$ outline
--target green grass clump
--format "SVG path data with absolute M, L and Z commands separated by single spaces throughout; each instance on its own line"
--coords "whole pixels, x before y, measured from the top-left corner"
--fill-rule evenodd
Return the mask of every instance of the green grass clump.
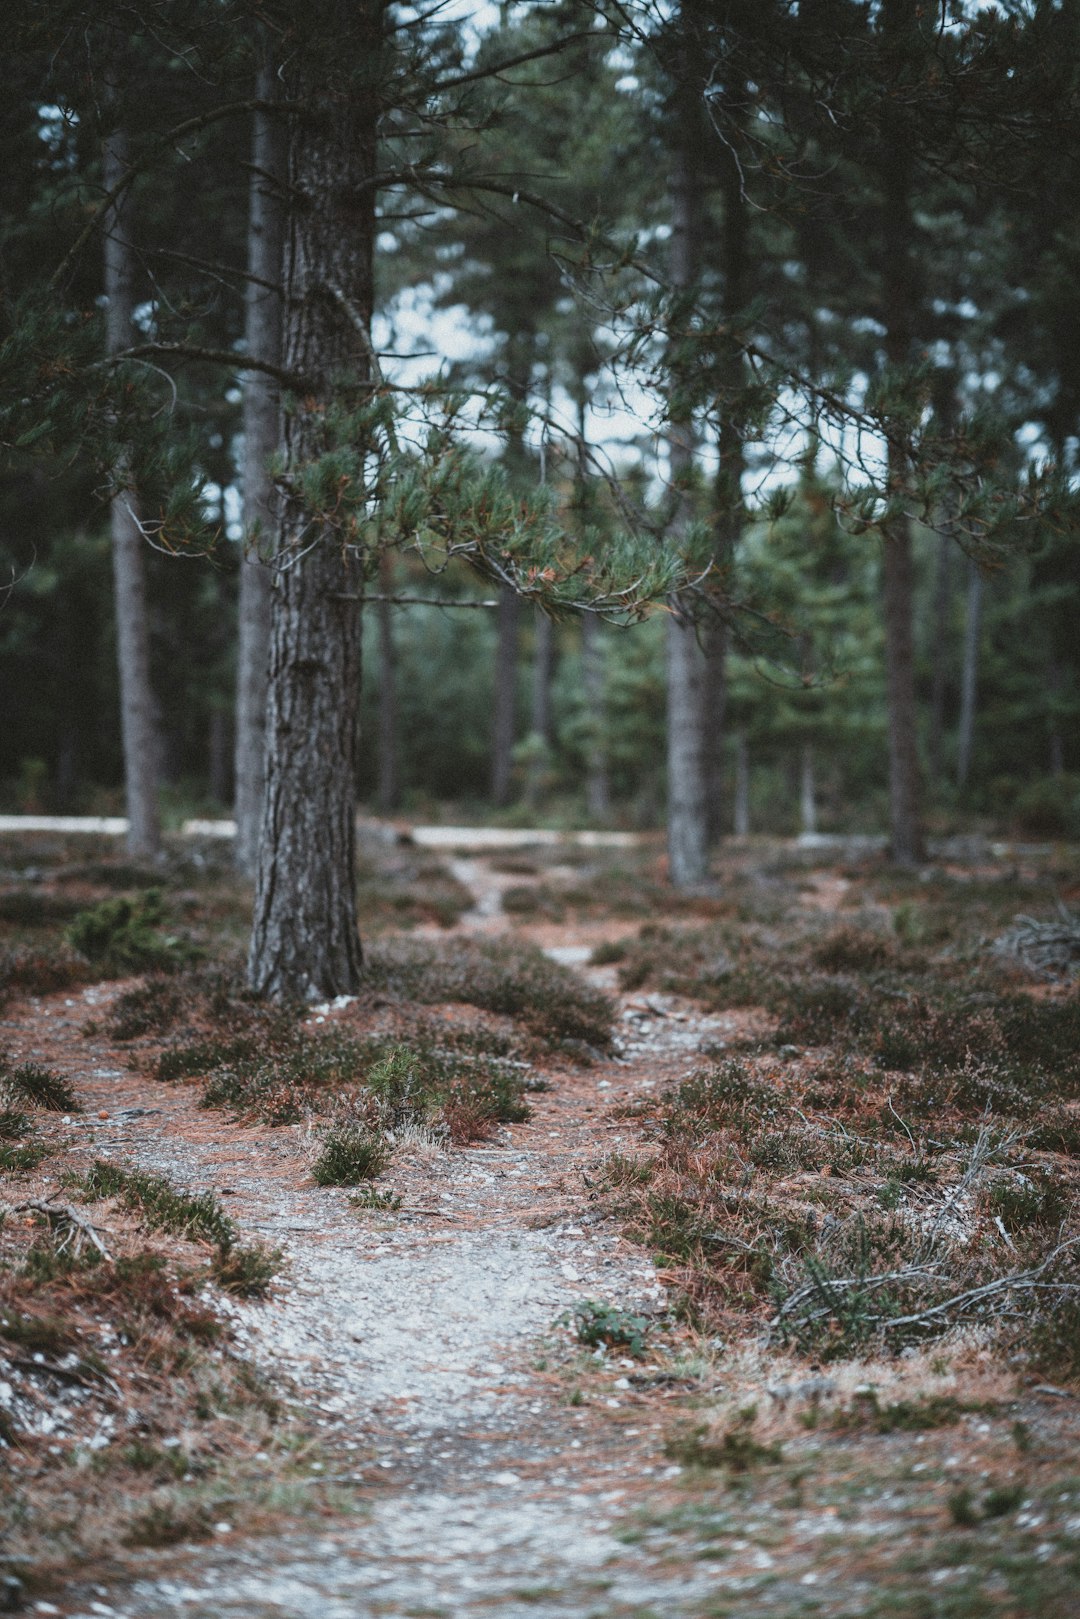
M 73 1178 L 67 1182 L 89 1202 L 104 1198 L 115 1198 L 141 1217 L 148 1228 L 195 1240 L 207 1241 L 228 1248 L 236 1242 L 237 1228 L 226 1215 L 212 1192 L 191 1194 L 179 1191 L 165 1176 L 143 1171 L 128 1171 L 98 1159 L 84 1176 Z
M 262 1297 L 280 1266 L 281 1252 L 259 1243 L 248 1245 L 240 1244 L 238 1230 L 211 1191 L 193 1194 L 180 1191 L 164 1176 L 142 1171 L 128 1171 L 98 1159 L 84 1176 L 66 1177 L 66 1184 L 88 1202 L 113 1197 L 139 1216 L 149 1229 L 212 1244 L 217 1252 L 211 1270 L 219 1286 L 240 1296 Z
M 49 1153 L 50 1149 L 42 1143 L 0 1144 L 0 1170 L 15 1173 L 32 1171 Z
M 774 1465 L 782 1461 L 782 1449 L 779 1443 L 764 1444 L 754 1438 L 746 1425 L 730 1428 L 717 1438 L 712 1437 L 706 1425 L 699 1425 L 689 1430 L 672 1435 L 665 1444 L 665 1455 L 682 1465 L 710 1469 L 723 1469 L 734 1474 L 743 1474 L 763 1465 Z
M 184 1009 L 186 997 L 181 986 L 159 974 L 154 974 L 144 983 L 136 986 L 119 997 L 110 1012 L 106 1025 L 106 1030 L 111 1039 L 124 1042 L 141 1036 L 165 1034 L 172 1028 Z
M 343 1125 L 331 1129 L 324 1138 L 323 1147 L 312 1169 L 316 1183 L 323 1186 L 353 1186 L 376 1179 L 387 1167 L 391 1155 L 388 1143 L 381 1134 L 359 1125 Z
M 20 1098 L 44 1110 L 65 1113 L 75 1113 L 83 1110 L 70 1081 L 50 1069 L 35 1063 L 25 1063 L 13 1069 L 4 1076 L 9 1091 Z
M 249 1244 L 232 1244 L 220 1247 L 212 1266 L 212 1274 L 219 1287 L 235 1296 L 247 1298 L 261 1298 L 266 1295 L 273 1279 L 281 1270 L 283 1258 L 282 1251 L 260 1242 Z
M 173 971 L 193 960 L 196 953 L 190 943 L 162 931 L 167 919 L 160 890 L 150 889 L 133 898 L 118 896 L 78 913 L 64 936 L 69 945 L 92 963 L 115 976 L 152 970 L 164 972 Z
M 993 1413 L 997 1408 L 993 1403 L 964 1401 L 948 1394 L 934 1394 L 911 1400 L 882 1403 L 873 1390 L 858 1395 L 850 1409 L 836 1412 L 831 1425 L 838 1430 L 866 1429 L 881 1434 L 897 1432 L 920 1432 L 955 1425 L 966 1415 Z

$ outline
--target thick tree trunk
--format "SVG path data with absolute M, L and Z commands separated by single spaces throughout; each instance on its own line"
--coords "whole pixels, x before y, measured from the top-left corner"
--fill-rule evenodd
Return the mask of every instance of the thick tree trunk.
M 125 490 L 111 501 L 110 515 L 122 736 L 129 853 L 156 857 L 162 846 L 158 798 L 158 750 L 151 683 L 144 543 L 138 520 L 137 495 Z M 107 347 L 111 354 L 129 347 L 140 337 L 132 323 L 136 300 L 137 261 L 132 229 L 133 192 L 130 187 L 113 206 L 106 227 L 104 253 L 104 288 L 107 300 Z M 129 169 L 127 130 L 117 127 L 104 142 L 103 181 L 106 191 L 114 187 Z
M 265 785 L 249 974 L 253 988 L 264 995 L 318 997 L 356 992 L 361 968 L 354 877 L 356 775 L 362 581 L 361 560 L 334 516 L 310 509 L 297 495 L 283 504 L 273 584 Z M 378 60 L 382 5 L 351 0 L 321 0 L 318 36 L 334 42 L 335 60 L 322 63 L 300 51 L 292 63 L 290 91 L 308 114 L 292 126 L 288 179 L 294 205 L 286 257 L 283 359 L 289 370 L 306 378 L 306 394 L 284 418 L 285 475 L 292 482 L 333 445 L 326 407 L 362 403 L 372 379 L 370 338 L 377 103 L 373 87 L 352 82 L 335 65 L 370 67 Z
M 245 542 L 239 584 L 235 751 L 236 865 L 246 874 L 254 871 L 262 810 L 271 595 L 269 560 L 277 524 L 276 500 L 269 464 L 280 443 L 280 404 L 277 383 L 263 372 L 249 372 L 244 382 L 242 487 Z M 283 121 L 262 110 L 254 115 L 248 230 L 248 282 L 246 292 L 245 341 L 248 354 L 275 363 L 280 362 L 282 305 L 280 287 L 283 265 L 287 139 Z M 268 61 L 259 70 L 256 89 L 261 100 L 273 100 L 277 80 Z
M 679 888 L 703 883 L 707 875 L 707 817 L 705 665 L 695 624 L 688 617 L 690 603 L 674 599 L 667 629 L 667 734 L 668 848 L 670 879 Z M 685 128 L 675 143 L 671 189 L 672 232 L 671 245 L 671 281 L 675 293 L 690 294 L 698 279 L 701 248 L 701 204 L 698 148 Z M 668 437 L 671 482 L 677 503 L 671 530 L 675 539 L 690 521 L 692 496 L 689 486 L 694 466 L 694 426 L 690 410 L 682 402 L 670 412 Z M 685 383 L 681 363 L 673 355 L 671 385 L 674 396 Z M 687 320 L 685 304 L 676 318 Z M 674 348 L 680 344 L 680 334 L 674 334 Z
M 582 677 L 587 710 L 586 753 L 585 769 L 586 783 L 586 800 L 589 816 L 595 820 L 603 820 L 610 814 L 610 790 L 607 757 L 605 719 L 605 678 L 603 649 L 600 638 L 601 626 L 595 615 L 587 613 L 582 618 Z
M 982 612 L 983 578 L 975 561 L 968 558 L 967 605 L 961 687 L 961 704 L 958 737 L 957 770 L 957 783 L 962 788 L 966 785 L 972 763 L 977 704 L 977 681 Z
M 492 800 L 497 807 L 503 807 L 510 802 L 512 783 L 513 751 L 515 738 L 517 666 L 520 619 L 520 598 L 508 586 L 502 586 L 499 593 L 497 615 L 497 637 L 492 745 Z
M 398 809 L 400 797 L 398 740 L 397 652 L 394 634 L 393 604 L 383 598 L 377 605 L 379 645 L 378 732 L 378 781 L 377 794 L 380 811 L 387 816 Z M 380 560 L 379 575 L 381 596 L 385 598 L 393 594 L 393 560 L 387 552 Z

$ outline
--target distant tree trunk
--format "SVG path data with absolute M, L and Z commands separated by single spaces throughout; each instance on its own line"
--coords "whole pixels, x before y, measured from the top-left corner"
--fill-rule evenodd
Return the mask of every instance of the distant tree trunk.
M 161 833 L 158 794 L 158 751 L 151 681 L 144 543 L 138 520 L 137 493 L 126 489 L 111 500 L 110 515 L 126 807 L 129 826 L 126 843 L 130 854 L 153 857 L 161 851 Z M 107 346 L 110 354 L 130 347 L 141 335 L 132 328 L 136 299 L 137 260 L 132 228 L 133 194 L 130 186 L 112 206 L 104 236 L 104 288 L 107 300 Z M 118 184 L 130 166 L 127 130 L 121 127 L 112 131 L 103 145 L 103 184 L 108 191 Z
M 707 817 L 705 665 L 688 602 L 674 598 L 667 628 L 667 731 L 668 847 L 670 879 L 677 888 L 703 883 L 707 875 Z M 676 320 L 686 321 L 690 296 L 698 280 L 701 248 L 701 206 L 699 150 L 689 126 L 691 119 L 683 108 L 683 124 L 675 144 L 671 185 L 672 236 L 670 278 L 675 293 L 686 295 L 676 306 Z M 676 538 L 691 518 L 692 494 L 689 487 L 694 465 L 694 426 L 690 409 L 680 403 L 669 412 L 668 438 L 671 484 L 677 501 L 671 529 Z M 674 360 L 671 386 L 675 397 L 682 381 L 679 362 Z M 674 333 L 672 347 L 678 348 L 681 334 Z
M 810 742 L 806 742 L 802 745 L 800 759 L 800 810 L 801 832 L 812 835 L 817 832 L 817 814 L 814 745 Z
M 934 782 L 941 777 L 945 716 L 945 699 L 948 675 L 949 626 L 953 583 L 953 542 L 949 534 L 943 533 L 938 537 L 930 654 L 932 673 L 928 754 L 930 776 Z
M 355 808 L 362 593 L 362 562 L 333 523 L 295 498 L 282 505 L 273 588 L 265 788 L 248 977 L 256 992 L 278 998 L 329 996 L 357 991 L 361 968 L 355 889 Z M 322 61 L 300 48 L 290 62 L 290 95 L 308 114 L 291 125 L 288 186 L 296 201 L 291 218 L 285 266 L 284 364 L 306 380 L 306 394 L 284 417 L 285 474 L 293 478 L 332 447 L 326 409 L 330 402 L 358 405 L 369 396 L 371 373 L 370 321 L 372 308 L 377 99 L 373 86 L 360 86 L 334 71 L 336 61 L 355 71 L 380 59 L 382 6 L 375 0 L 321 0 L 318 37 L 334 41 L 335 61 Z M 343 372 L 354 380 L 354 389 L 342 388 Z
M 280 442 L 280 404 L 277 383 L 263 372 L 248 372 L 244 382 L 242 491 L 245 540 L 239 583 L 235 756 L 236 865 L 247 875 L 254 871 L 262 809 L 270 622 L 271 581 L 269 559 L 277 521 L 276 500 L 269 464 Z M 285 218 L 284 187 L 287 139 L 283 121 L 263 110 L 254 114 L 248 231 L 245 343 L 248 354 L 273 362 L 280 362 L 282 306 L 280 287 L 283 265 Z M 255 91 L 261 100 L 273 101 L 277 82 L 268 60 L 260 67 Z
M 961 703 L 958 736 L 957 781 L 961 788 L 966 786 L 972 762 L 977 703 L 977 681 L 982 612 L 983 579 L 975 560 L 968 558 L 967 605 L 961 687 Z
M 226 805 L 229 800 L 233 747 L 231 717 L 225 708 L 216 705 L 210 710 L 208 732 L 208 771 L 210 795 L 217 804 Z
M 497 807 L 503 807 L 510 802 L 512 782 L 513 752 L 515 737 L 517 666 L 521 600 L 512 589 L 504 585 L 499 591 L 497 615 L 497 637 L 492 745 L 492 800 Z
M 582 619 L 582 673 L 587 715 L 585 774 L 586 778 L 586 801 L 590 818 L 603 821 L 610 814 L 610 795 L 605 726 L 605 679 L 603 649 L 600 638 L 601 626 L 594 614 L 586 613 Z
M 723 203 L 722 266 L 724 282 L 721 317 L 730 334 L 721 351 L 720 429 L 718 436 L 718 463 L 715 491 L 716 510 L 714 563 L 722 576 L 731 570 L 742 529 L 742 484 L 745 467 L 744 447 L 737 418 L 738 400 L 745 383 L 745 367 L 737 333 L 738 323 L 749 298 L 749 223 L 743 176 L 731 145 L 721 142 L 716 150 L 721 172 L 720 186 Z M 727 680 L 727 625 L 715 619 L 706 626 L 703 642 L 706 663 L 705 684 L 705 751 L 707 838 L 712 847 L 723 837 L 723 774 Z M 741 87 L 736 99 L 742 103 L 745 87 Z
M 883 527 L 883 595 L 889 747 L 891 847 L 893 861 L 902 866 L 916 864 L 924 855 L 918 749 L 913 622 L 914 583 L 913 542 L 908 518 L 900 512 Z M 890 366 L 900 371 L 911 364 L 917 292 L 912 245 L 912 143 L 902 110 L 887 111 L 883 119 L 884 142 L 881 153 L 883 248 L 882 274 L 886 356 Z M 884 0 L 881 22 L 887 37 L 900 47 L 918 25 L 918 0 Z M 891 494 L 902 498 L 910 472 L 904 455 L 890 443 L 888 475 Z
M 897 519 L 883 539 L 883 601 L 885 628 L 887 701 L 888 711 L 891 842 L 892 859 L 901 866 L 913 865 L 923 858 L 915 683 L 915 665 L 912 620 L 914 577 L 911 535 L 906 519 Z
M 736 738 L 736 765 L 734 807 L 734 831 L 736 836 L 743 837 L 749 836 L 751 829 L 750 806 L 750 767 L 748 743 L 745 735 L 739 734 Z
M 1057 709 L 1065 684 L 1064 674 L 1061 665 L 1055 660 L 1050 663 L 1047 675 L 1047 685 L 1052 700 L 1051 713 L 1051 727 L 1049 739 L 1049 768 L 1051 776 L 1058 777 L 1064 774 L 1065 766 L 1064 738 Z
M 378 717 L 378 805 L 383 814 L 389 815 L 398 809 L 400 796 L 399 775 L 398 730 L 397 652 L 394 634 L 394 607 L 384 598 L 378 605 L 379 660 Z M 392 555 L 384 552 L 379 565 L 380 594 L 385 598 L 393 594 L 394 573 Z
M 534 743 L 542 750 L 530 763 L 527 791 L 528 801 L 535 807 L 540 799 L 543 780 L 547 773 L 553 740 L 552 703 L 552 686 L 555 656 L 554 625 L 546 615 L 536 609 L 534 620 L 534 651 L 532 675 L 532 698 L 531 733 Z

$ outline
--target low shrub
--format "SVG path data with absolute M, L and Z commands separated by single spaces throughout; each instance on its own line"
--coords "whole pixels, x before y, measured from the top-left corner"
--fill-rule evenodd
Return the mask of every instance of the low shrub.
M 322 1149 L 312 1168 L 312 1174 L 317 1184 L 324 1186 L 353 1186 L 376 1179 L 386 1168 L 390 1160 L 390 1148 L 384 1136 L 361 1125 L 340 1125 L 330 1130 L 324 1139 Z
M 166 972 L 173 971 L 195 959 L 197 952 L 190 942 L 162 931 L 167 919 L 160 890 L 150 889 L 133 898 L 118 896 L 78 913 L 64 936 L 70 946 L 99 968 L 115 976 L 151 970 Z

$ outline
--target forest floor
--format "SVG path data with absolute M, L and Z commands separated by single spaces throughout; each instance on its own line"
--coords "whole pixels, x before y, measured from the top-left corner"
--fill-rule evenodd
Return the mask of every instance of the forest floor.
M 1070 1244 L 1077 1228 L 1076 987 L 1067 953 L 1048 968 L 990 948 L 1018 911 L 1049 919 L 1080 895 L 1080 866 L 1060 850 L 1001 857 L 970 848 L 908 879 L 879 862 L 760 844 L 726 853 L 710 890 L 680 901 L 663 885 L 656 849 L 419 855 L 407 845 L 368 846 L 362 891 L 374 981 L 356 1000 L 302 1010 L 283 1034 L 202 968 L 149 978 L 96 978 L 57 940 L 60 924 L 106 893 L 139 891 L 148 875 L 62 838 L 23 848 L 6 840 L 0 910 L 13 931 L 0 1031 L 8 1088 L 0 1284 L 0 1609 L 67 1616 L 586 1619 L 771 1615 L 929 1619 L 1080 1613 L 1080 1353 Z M 243 933 L 243 900 L 208 852 L 176 859 L 164 900 L 168 925 L 226 955 Z M 361 1122 L 388 1159 L 348 1186 L 316 1184 L 328 1136 Z M 441 1110 L 388 1101 L 395 1055 L 414 1048 L 452 1076 Z M 501 1121 L 478 1104 L 480 1077 L 504 1099 L 508 1073 L 525 1087 Z M 382 1061 L 379 1126 L 362 1075 Z M 873 1315 L 879 1279 L 896 1276 L 889 1310 Z M 347 1108 L 335 1077 L 363 1058 Z M 256 1064 L 275 1051 L 274 1091 Z M 925 985 L 953 986 L 939 1005 Z

